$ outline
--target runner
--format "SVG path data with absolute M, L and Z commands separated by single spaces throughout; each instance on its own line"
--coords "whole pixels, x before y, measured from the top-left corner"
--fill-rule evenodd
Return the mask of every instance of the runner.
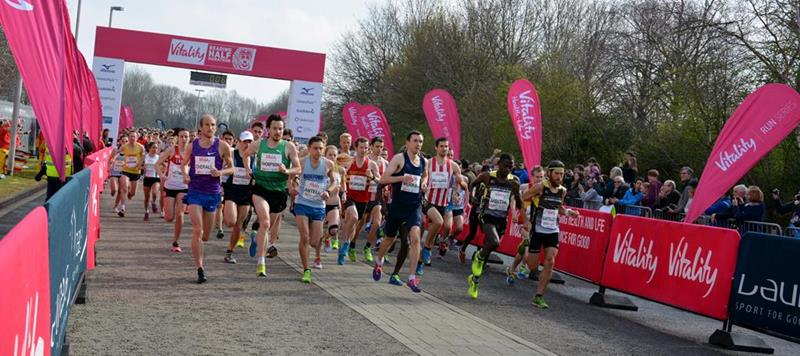
M 125 135 L 117 141 L 117 146 L 109 157 L 110 161 L 110 169 L 109 173 L 110 179 L 110 196 L 114 198 L 119 189 L 119 178 L 121 177 L 124 164 L 124 154 L 121 150 L 120 147 L 128 143 L 128 139 Z M 115 201 L 114 212 L 116 214 L 119 199 L 117 197 Z
M 346 170 L 335 162 L 338 154 L 338 149 L 333 145 L 327 146 L 325 154 L 327 159 L 334 162 L 334 176 L 336 189 L 331 194 L 326 203 L 326 212 L 327 234 L 325 241 L 325 251 L 329 252 L 333 249 L 339 249 L 339 230 L 341 206 L 346 189 L 346 185 L 342 177 L 346 177 Z M 317 256 L 318 259 L 322 256 Z M 315 268 L 317 263 L 315 261 Z
M 182 164 L 182 169 L 184 173 L 184 182 L 188 184 L 188 192 L 183 199 L 185 203 L 189 205 L 190 216 L 193 227 L 192 252 L 197 269 L 197 283 L 203 283 L 207 281 L 203 265 L 204 252 L 203 247 L 204 242 L 208 240 L 212 231 L 214 216 L 221 199 L 220 176 L 233 174 L 233 165 L 230 146 L 214 136 L 216 129 L 216 119 L 209 114 L 204 114 L 200 119 L 200 135 L 190 146 L 186 147 Z
M 440 230 L 443 237 L 448 237 L 452 223 L 452 212 L 448 211 L 449 202 L 452 195 L 452 187 L 453 183 L 461 185 L 460 172 L 460 165 L 447 157 L 449 150 L 449 141 L 445 136 L 435 140 L 436 154 L 431 160 L 427 168 L 430 179 L 429 189 L 426 195 L 426 203 L 423 208 L 423 212 L 427 218 L 429 224 L 425 244 L 422 250 L 421 262 L 417 267 L 417 274 L 422 275 L 424 271 L 423 265 L 431 266 L 431 250 L 435 243 Z
M 119 202 L 117 212 L 119 217 L 125 217 L 125 209 L 126 197 L 129 201 L 135 195 L 137 183 L 140 177 L 143 164 L 144 148 L 141 144 L 137 143 L 138 134 L 135 130 L 128 133 L 128 144 L 121 146 L 121 149 L 125 157 L 125 164 L 122 170 L 122 175 L 119 180 L 120 182 L 120 193 L 117 199 Z
M 467 200 L 467 194 L 469 191 L 466 177 L 460 172 L 455 174 L 460 180 L 460 184 L 456 183 L 456 180 L 453 180 L 452 189 L 452 193 L 449 202 L 448 209 L 452 215 L 452 226 L 450 234 L 445 242 L 440 243 L 440 255 L 444 257 L 448 249 L 448 243 L 453 243 L 458 236 L 463 232 L 464 220 L 465 204 Z M 453 151 L 451 148 L 448 153 L 448 158 L 453 159 Z
M 156 164 L 159 162 L 159 155 L 157 152 L 158 147 L 156 142 L 149 142 L 146 147 L 147 153 L 144 158 L 144 173 L 143 188 L 145 197 L 144 198 L 144 207 L 145 211 L 144 216 L 145 221 L 149 220 L 149 212 L 157 213 L 158 211 L 157 203 L 160 196 L 160 180 Z
M 533 272 L 534 266 L 538 267 L 539 261 L 539 254 L 544 246 L 545 254 L 544 269 L 539 275 L 539 280 L 536 293 L 531 303 L 542 309 L 550 308 L 542 297 L 551 278 L 556 256 L 558 251 L 559 233 L 559 215 L 578 216 L 578 212 L 564 207 L 564 201 L 567 191 L 561 184 L 564 176 L 565 166 L 561 161 L 553 161 L 548 164 L 547 171 L 547 180 L 535 185 L 525 196 L 538 197 L 538 206 L 532 210 L 533 229 L 531 233 L 527 262 Z
M 484 234 L 483 248 L 473 254 L 471 269 L 472 274 L 468 278 L 469 285 L 468 294 L 473 299 L 477 299 L 479 279 L 482 275 L 486 261 L 491 253 L 496 250 L 506 229 L 511 200 L 514 198 L 518 212 L 522 212 L 522 200 L 519 190 L 519 184 L 515 177 L 510 174 L 513 164 L 513 157 L 506 153 L 502 153 L 499 158 L 496 171 L 489 173 L 485 172 L 478 176 L 473 186 L 483 183 L 486 187 L 481 197 L 477 209 L 479 212 L 478 219 Z M 524 223 L 526 219 L 525 213 L 520 213 Z
M 352 143 L 352 136 L 348 133 L 344 133 L 340 135 L 339 142 L 339 153 L 337 157 L 337 163 L 341 166 L 348 167 L 355 153 L 351 151 Z
M 322 227 L 326 213 L 325 208 L 327 199 L 337 190 L 336 181 L 334 174 L 335 168 L 334 163 L 321 156 L 325 144 L 321 138 L 316 136 L 309 139 L 308 148 L 309 154 L 301 162 L 301 170 L 299 186 L 294 209 L 295 217 L 300 238 L 298 248 L 304 271 L 301 281 L 305 283 L 311 283 L 311 271 L 308 265 L 308 249 L 309 245 L 316 249 L 316 256 L 315 267 L 321 268 L 319 257 L 320 242 L 323 234 Z
M 255 240 L 256 232 L 259 228 L 258 219 L 252 219 L 255 214 L 254 208 L 251 205 L 244 222 L 242 226 L 242 231 L 246 231 L 249 224 L 252 220 L 251 230 L 250 234 L 251 240 Z M 264 132 L 264 127 L 262 122 L 258 121 L 251 122 L 250 131 L 253 135 L 253 142 L 259 141 L 262 137 Z M 241 236 L 237 242 L 236 247 L 245 248 L 245 241 L 244 236 L 239 235 Z M 251 257 L 255 257 L 255 250 L 252 251 Z M 240 152 L 241 155 L 244 152 Z
M 383 222 L 384 203 L 384 194 L 386 191 L 387 186 L 379 186 L 378 180 L 385 170 L 389 162 L 381 156 L 385 144 L 383 138 L 379 137 L 374 137 L 370 143 L 370 149 L 368 158 L 377 165 L 377 177 L 371 181 L 369 187 L 370 200 L 367 206 L 366 213 L 359 222 L 356 235 L 351 247 L 355 247 L 355 241 L 365 222 L 369 221 L 368 241 L 365 245 L 364 250 L 365 261 L 369 263 L 373 263 L 372 245 L 376 243 L 379 231 Z M 351 248 L 351 261 L 355 262 L 355 249 Z
M 224 237 L 223 225 L 224 203 L 224 189 L 223 192 L 223 201 L 218 208 L 215 217 L 216 239 L 223 239 Z M 229 131 L 225 131 L 221 136 L 222 140 L 226 142 L 232 149 L 235 147 L 234 136 L 233 132 Z M 225 177 L 221 179 L 221 183 L 227 181 L 232 177 Z
M 469 189 L 470 193 L 470 199 L 469 199 L 471 210 L 468 218 L 469 226 L 469 232 L 462 244 L 459 250 L 459 260 L 462 264 L 466 264 L 466 251 L 472 240 L 476 237 L 478 229 L 480 226 L 480 221 L 479 219 L 480 211 L 476 208 L 480 202 L 478 198 L 483 195 L 486 188 L 486 185 L 476 179 L 472 182 L 478 184 L 471 184 Z
M 188 186 L 184 181 L 184 176 L 182 168 L 183 159 L 182 155 L 188 147 L 189 137 L 189 131 L 183 128 L 178 128 L 175 130 L 176 136 L 176 143 L 161 154 L 156 166 L 162 169 L 161 176 L 166 177 L 163 184 L 165 193 L 164 218 L 166 222 L 174 222 L 173 233 L 173 238 L 171 251 L 178 253 L 182 251 L 179 245 L 179 240 L 184 220 L 184 206 L 183 199 L 188 191 Z
M 344 264 L 345 255 L 349 255 L 351 262 L 356 260 L 355 242 L 358 234 L 363 227 L 363 223 L 362 219 L 366 216 L 368 204 L 370 200 L 370 194 L 368 188 L 369 182 L 375 179 L 378 175 L 378 168 L 376 163 L 372 161 L 366 156 L 368 148 L 368 140 L 363 137 L 359 137 L 356 141 L 356 155 L 350 162 L 347 172 L 347 198 L 343 206 L 345 218 L 344 223 L 344 242 L 339 251 L 339 256 L 337 262 L 340 266 Z
M 280 217 L 287 206 L 287 180 L 290 175 L 297 175 L 300 171 L 300 166 L 295 146 L 291 143 L 281 139 L 285 123 L 280 116 L 274 114 L 269 116 L 267 123 L 269 131 L 267 139 L 260 139 L 249 146 L 244 156 L 244 165 L 246 170 L 250 165 L 250 156 L 257 153 L 255 167 L 252 173 L 255 183 L 253 190 L 253 204 L 257 214 L 259 225 L 255 238 L 251 240 L 250 251 L 252 257 L 257 251 L 259 258 L 257 264 L 257 276 L 266 277 L 265 258 L 269 250 L 273 258 L 277 253 L 277 248 L 273 247 L 274 241 L 273 236 L 277 236 L 277 229 L 279 229 Z
M 406 285 L 415 293 L 420 293 L 419 282 L 416 278 L 415 271 L 420 255 L 420 242 L 422 218 L 421 206 L 423 193 L 427 188 L 427 176 L 426 161 L 420 154 L 423 143 L 423 135 L 417 131 L 411 131 L 407 136 L 405 145 L 407 151 L 395 155 L 390 162 L 386 172 L 390 173 L 382 176 L 379 183 L 383 185 L 392 185 L 392 201 L 389 207 L 385 229 L 386 236 L 380 247 L 373 272 L 373 278 L 376 282 L 381 279 L 384 257 L 398 235 L 398 231 L 404 226 L 408 231 L 408 239 L 401 237 L 401 252 L 405 247 L 410 255 L 409 268 L 409 277 Z M 395 267 L 395 271 L 390 278 L 390 284 L 401 284 L 398 274 L 402 262 L 399 255 Z
M 529 233 L 531 230 L 531 221 L 529 220 L 527 225 L 522 228 L 524 234 L 524 238 L 517 247 L 517 253 L 511 266 L 507 268 L 506 273 L 507 274 L 506 281 L 509 286 L 513 286 L 515 279 L 528 277 L 526 272 L 535 273 L 538 269 L 538 261 L 532 266 L 526 264 L 527 271 L 520 270 L 520 265 L 523 260 L 527 261 L 528 251 L 528 247 L 530 244 L 530 238 Z M 526 194 L 532 187 L 544 181 L 544 167 L 536 165 L 531 171 L 531 183 L 523 195 L 523 205 L 527 215 L 531 215 L 531 209 L 535 209 L 538 205 L 539 197 Z
M 244 166 L 244 160 L 241 153 L 245 152 L 253 141 L 253 134 L 248 131 L 244 131 L 240 134 L 238 143 L 233 151 L 234 172 L 232 176 L 223 179 L 224 213 L 224 222 L 231 230 L 230 238 L 224 259 L 225 262 L 233 264 L 238 263 L 233 256 L 233 251 L 238 241 L 244 239 L 243 234 L 241 232 L 243 224 L 251 207 L 252 197 L 252 178 L 248 173 Z M 252 162 L 248 169 L 252 172 Z

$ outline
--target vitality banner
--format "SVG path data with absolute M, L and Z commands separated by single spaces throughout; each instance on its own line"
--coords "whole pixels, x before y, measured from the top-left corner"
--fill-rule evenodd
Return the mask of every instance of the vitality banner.
M 455 100 L 448 92 L 442 89 L 434 89 L 427 93 L 423 100 L 423 109 L 434 140 L 441 137 L 448 138 L 450 145 L 454 152 L 454 158 L 459 159 L 461 151 L 461 124 Z
M 366 134 L 366 137 L 370 140 L 375 137 L 382 137 L 389 154 L 390 160 L 394 153 L 391 131 L 389 127 L 388 122 L 383 112 L 377 107 L 372 105 L 360 106 L 358 114 L 359 121 L 362 128 Z
M 600 284 L 605 256 L 612 228 L 612 216 L 608 213 L 583 209 L 574 209 L 579 211 L 580 215 L 576 217 L 560 216 L 559 226 L 560 230 L 559 239 L 559 246 L 556 269 L 563 272 L 585 279 L 596 284 Z
M 541 155 L 542 141 L 541 110 L 538 95 L 533 84 L 527 80 L 523 79 L 519 79 L 512 84 L 509 90 L 507 100 L 509 114 L 513 123 L 518 141 L 523 157 L 526 169 L 530 170 L 534 166 L 541 164 Z
M 344 124 L 348 133 L 352 136 L 353 140 L 357 139 L 359 137 L 368 137 L 365 131 L 360 123 L 358 115 L 361 105 L 356 102 L 351 102 L 346 104 L 345 104 L 342 110 L 342 115 Z

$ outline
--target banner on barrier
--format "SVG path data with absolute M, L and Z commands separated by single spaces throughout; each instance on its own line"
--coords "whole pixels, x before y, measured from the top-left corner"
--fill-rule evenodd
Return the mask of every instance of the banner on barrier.
M 70 312 L 72 301 L 82 275 L 86 269 L 88 199 L 91 177 L 91 170 L 83 170 L 77 174 L 53 196 L 45 204 L 48 214 L 50 278 L 51 332 L 51 352 L 56 355 L 60 354 L 66 331 L 66 325 Z
M 731 313 L 731 320 L 734 324 L 760 330 L 786 335 L 795 338 L 800 338 L 800 296 L 798 292 L 800 284 L 800 277 L 797 273 L 799 264 L 797 256 L 800 256 L 800 240 L 767 234 L 747 233 L 741 239 L 738 262 L 733 285 Z
M 729 299 L 739 242 L 739 233 L 734 230 L 623 215 L 617 215 L 613 224 L 601 279 L 604 286 L 721 320 L 727 319 Z
M 0 355 L 50 355 L 50 292 L 47 234 L 48 230 L 46 209 L 39 207 L 33 210 L 8 233 L 0 242 L 0 305 L 0 314 L 3 320 L 0 324 Z
M 556 265 L 556 269 L 585 279 L 597 284 L 601 282 L 605 254 L 612 228 L 612 216 L 608 213 L 582 209 L 574 209 L 579 211 L 580 215 L 576 217 L 560 216 L 560 228 L 558 258 Z
M 101 177 L 101 164 L 97 162 L 89 166 L 91 173 L 91 181 L 88 199 L 89 199 L 87 230 L 87 253 L 86 266 L 89 271 L 95 268 L 95 246 L 96 242 L 99 238 L 100 227 L 99 204 L 100 206 L 100 188 L 103 184 Z

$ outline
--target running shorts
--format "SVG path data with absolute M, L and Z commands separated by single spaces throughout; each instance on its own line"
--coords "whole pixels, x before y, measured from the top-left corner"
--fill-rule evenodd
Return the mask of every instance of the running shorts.
M 188 193 L 188 189 L 178 190 L 174 190 L 165 188 L 164 191 L 166 193 L 166 197 L 175 198 L 176 198 L 178 194 L 184 194 Z
M 336 205 L 326 205 L 325 210 L 326 215 L 330 212 L 334 210 L 338 210 L 339 209 L 339 205 L 338 204 Z
M 464 214 L 464 209 L 454 209 L 453 208 L 452 213 L 454 217 L 459 216 L 465 215 Z
M 274 214 L 281 213 L 287 208 L 287 202 L 288 194 L 284 191 L 279 191 L 267 190 L 262 187 L 258 185 L 254 185 L 252 191 L 252 195 L 257 195 L 265 200 L 269 206 L 270 214 Z
M 128 177 L 130 181 L 137 181 L 140 179 L 141 175 L 142 174 L 135 174 L 123 171 L 122 174 L 127 177 Z
M 351 206 L 355 206 L 356 211 L 359 218 L 363 218 L 364 217 L 367 210 L 368 203 L 366 202 L 358 202 L 354 201 L 349 198 L 348 198 L 346 202 L 343 204 L 343 209 L 347 209 Z
M 491 216 L 485 215 L 481 215 L 483 216 L 479 216 L 479 220 L 482 225 L 487 224 L 494 225 L 496 229 L 498 236 L 498 240 L 501 240 L 506 230 L 507 224 L 507 218 L 499 218 Z
M 198 205 L 202 207 L 205 212 L 215 212 L 219 206 L 221 201 L 221 194 L 212 194 L 197 192 L 190 191 L 183 197 L 183 202 L 188 205 Z
M 223 201 L 230 201 L 239 206 L 248 206 L 252 204 L 252 191 L 250 186 L 241 186 L 233 187 L 227 186 L 229 187 L 223 187 L 224 189 Z
M 538 233 L 534 231 L 531 234 L 530 244 L 527 250 L 531 253 L 539 253 L 542 247 L 547 248 L 558 248 L 559 244 L 559 233 Z
M 160 179 L 155 177 L 144 177 L 143 182 L 143 186 L 146 187 L 151 187 L 153 184 L 161 182 L 160 181 Z
M 404 224 L 409 231 L 413 226 L 422 227 L 422 209 L 418 206 L 414 207 L 392 204 L 390 204 L 384 227 L 384 232 L 386 237 L 397 237 L 400 227 Z
M 303 216 L 307 217 L 311 221 L 323 221 L 325 218 L 325 208 L 316 208 L 312 207 L 302 204 L 294 204 L 294 212 L 295 216 Z
M 437 212 L 439 212 L 440 216 L 444 217 L 448 210 L 446 206 L 441 206 L 435 205 L 429 202 L 427 202 L 424 206 L 423 211 L 425 216 L 426 215 L 427 216 L 428 211 L 433 208 L 434 210 L 435 208 Z

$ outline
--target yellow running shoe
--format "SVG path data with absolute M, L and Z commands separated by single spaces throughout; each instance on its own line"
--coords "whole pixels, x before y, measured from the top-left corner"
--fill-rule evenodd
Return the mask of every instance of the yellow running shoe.
M 266 268 L 265 264 L 257 264 L 257 276 L 260 277 L 266 277 Z
M 246 247 L 245 246 L 245 241 L 243 233 L 242 235 L 241 233 L 235 246 L 235 247 L 242 248 Z

